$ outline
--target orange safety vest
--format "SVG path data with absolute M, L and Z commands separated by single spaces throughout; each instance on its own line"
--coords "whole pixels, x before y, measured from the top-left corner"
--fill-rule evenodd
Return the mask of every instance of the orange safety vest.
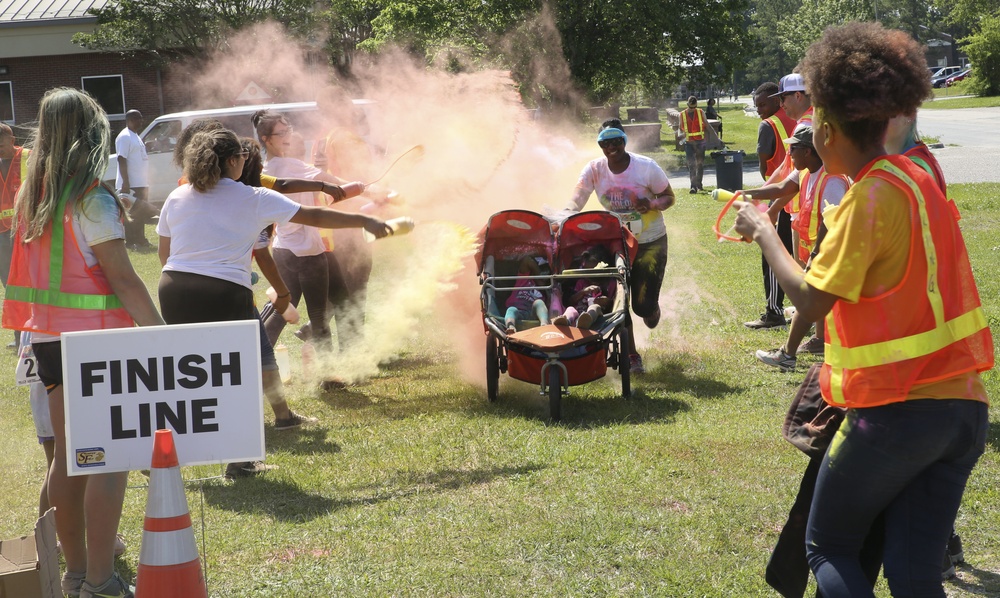
M 947 188 L 944 176 L 939 164 L 925 143 L 921 141 L 913 147 L 902 154 L 907 157 L 932 176 L 935 182 L 944 194 L 947 195 Z
M 823 209 L 822 200 L 825 187 L 831 180 L 840 179 L 844 181 L 849 189 L 850 183 L 849 178 L 843 175 L 829 175 L 822 166 L 816 173 L 811 173 L 807 170 L 803 171 L 800 176 L 799 188 L 800 196 L 807 191 L 810 180 L 813 176 L 818 177 L 811 194 L 806 194 L 801 201 L 798 217 L 792 223 L 792 228 L 799 232 L 799 240 L 798 255 L 803 262 L 807 261 L 815 246 L 820 226 L 823 220 L 822 213 Z
M 683 111 L 680 119 L 681 129 L 686 135 L 687 139 L 694 141 L 702 140 L 705 136 L 705 119 L 703 111 L 696 107 L 693 112 L 690 108 Z
M 800 193 L 796 193 L 790 202 L 785 205 L 783 209 L 788 213 L 794 215 L 800 211 Z M 811 105 L 796 123 L 796 127 L 803 125 L 812 126 L 813 108 Z M 783 170 L 782 179 L 788 176 L 794 168 L 791 159 L 791 154 L 786 152 L 784 163 L 780 166 Z
M 25 151 L 21 146 L 16 146 L 14 155 L 11 161 L 6 177 L 0 171 L 0 232 L 10 231 L 14 210 L 14 204 L 17 192 L 22 182 L 26 177 L 28 158 L 31 150 Z
M 790 117 L 789 117 L 782 107 L 776 113 L 763 121 L 770 125 L 775 137 L 775 150 L 773 155 L 765 163 L 765 177 L 770 177 L 777 168 L 781 165 L 785 158 L 787 153 L 783 140 L 788 138 L 794 129 L 796 122 Z
M 946 199 L 928 175 L 903 155 L 881 157 L 862 170 L 857 179 L 877 177 L 900 189 L 907 195 L 911 208 L 911 235 L 907 268 L 902 281 L 894 288 L 876 297 L 861 297 L 854 305 L 838 299 L 825 321 L 826 337 L 825 360 L 819 377 L 823 398 L 830 404 L 856 408 L 873 407 L 906 400 L 913 385 L 945 380 L 964 373 L 991 369 L 995 363 L 992 336 L 983 312 L 964 241 Z
M 73 224 L 73 210 L 76 201 L 70 201 L 68 185 L 60 199 L 51 222 L 47 224 L 41 237 L 29 243 L 23 243 L 23 229 L 18 227 L 14 244 L 10 275 L 3 305 L 2 324 L 4 328 L 33 331 L 56 335 L 64 332 L 133 327 L 133 320 L 114 293 L 100 266 L 88 267 L 83 254 L 78 246 Z M 94 189 L 99 183 L 95 180 L 83 195 Z

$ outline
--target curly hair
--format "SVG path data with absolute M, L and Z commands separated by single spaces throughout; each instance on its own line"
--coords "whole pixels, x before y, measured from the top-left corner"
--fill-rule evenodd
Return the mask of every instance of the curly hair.
M 840 127 L 847 138 L 863 149 L 881 145 L 889 119 L 899 114 L 913 113 L 930 93 L 931 87 L 923 47 L 907 34 L 898 30 L 885 29 L 880 23 L 852 22 L 839 27 L 827 29 L 821 39 L 810 46 L 801 64 L 801 70 L 812 102 L 823 119 L 831 120 Z
M 184 163 L 184 155 L 187 147 L 194 135 L 200 132 L 207 132 L 225 129 L 225 125 L 217 119 L 209 117 L 204 117 L 193 120 L 179 135 L 174 148 L 173 159 L 173 163 L 178 167 L 183 169 Z
M 769 96 L 776 94 L 780 91 L 779 87 L 776 83 L 772 82 L 765 82 L 761 84 L 753 91 L 752 96 L 755 97 L 762 95 Z
M 226 160 L 242 153 L 243 148 L 236 134 L 227 129 L 196 133 L 192 138 L 184 154 L 184 167 L 185 176 L 196 189 L 203 192 L 214 187 L 222 177 L 223 172 L 222 168 Z

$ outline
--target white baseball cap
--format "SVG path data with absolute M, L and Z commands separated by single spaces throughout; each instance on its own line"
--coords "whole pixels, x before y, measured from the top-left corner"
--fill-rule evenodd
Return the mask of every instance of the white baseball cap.
M 792 73 L 781 78 L 779 84 L 779 92 L 768 97 L 778 97 L 784 94 L 798 91 L 805 92 L 806 90 L 802 75 L 797 73 Z

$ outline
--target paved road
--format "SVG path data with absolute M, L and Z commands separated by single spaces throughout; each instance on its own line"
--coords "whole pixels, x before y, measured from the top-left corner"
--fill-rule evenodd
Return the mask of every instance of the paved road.
M 941 165 L 948 183 L 1000 182 L 1000 107 L 941 110 L 919 110 L 918 115 L 918 128 L 923 136 L 938 138 L 944 147 L 932 150 Z M 667 173 L 675 189 L 685 194 L 689 186 L 687 171 Z M 744 186 L 757 185 L 761 182 L 756 163 L 744 164 Z M 711 158 L 706 157 L 706 170 L 703 181 L 705 186 L 716 186 L 714 163 Z
M 919 110 L 918 115 L 918 127 L 922 135 L 938 138 L 945 147 L 932 150 L 941 165 L 948 183 L 1000 182 L 1000 166 L 997 161 L 1000 156 L 1000 107 L 987 108 L 973 108 L 946 110 Z

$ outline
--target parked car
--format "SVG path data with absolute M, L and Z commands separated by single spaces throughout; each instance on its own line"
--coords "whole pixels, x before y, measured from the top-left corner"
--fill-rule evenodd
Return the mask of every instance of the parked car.
M 949 87 L 956 83 L 965 79 L 971 72 L 971 68 L 968 68 L 946 79 L 945 86 Z
M 149 202 L 159 209 L 169 193 L 175 189 L 183 172 L 172 163 L 173 153 L 180 132 L 193 121 L 200 118 L 216 118 L 239 136 L 256 137 L 251 121 L 251 115 L 258 110 L 269 109 L 284 114 L 291 122 L 295 130 L 302 133 L 306 141 L 307 155 L 311 157 L 311 150 L 315 135 L 322 134 L 323 125 L 315 102 L 292 103 L 244 106 L 181 112 L 163 115 L 151 121 L 139 135 L 145 144 L 149 161 Z M 354 104 L 364 112 L 369 124 L 373 126 L 372 135 L 376 137 L 375 120 L 372 113 L 375 102 L 369 100 L 353 100 Z M 114 188 L 117 173 L 117 155 L 112 155 L 103 180 Z
M 943 67 L 931 76 L 932 87 L 939 88 L 944 86 L 947 78 L 961 71 L 965 67 L 957 66 L 950 66 L 946 67 Z

